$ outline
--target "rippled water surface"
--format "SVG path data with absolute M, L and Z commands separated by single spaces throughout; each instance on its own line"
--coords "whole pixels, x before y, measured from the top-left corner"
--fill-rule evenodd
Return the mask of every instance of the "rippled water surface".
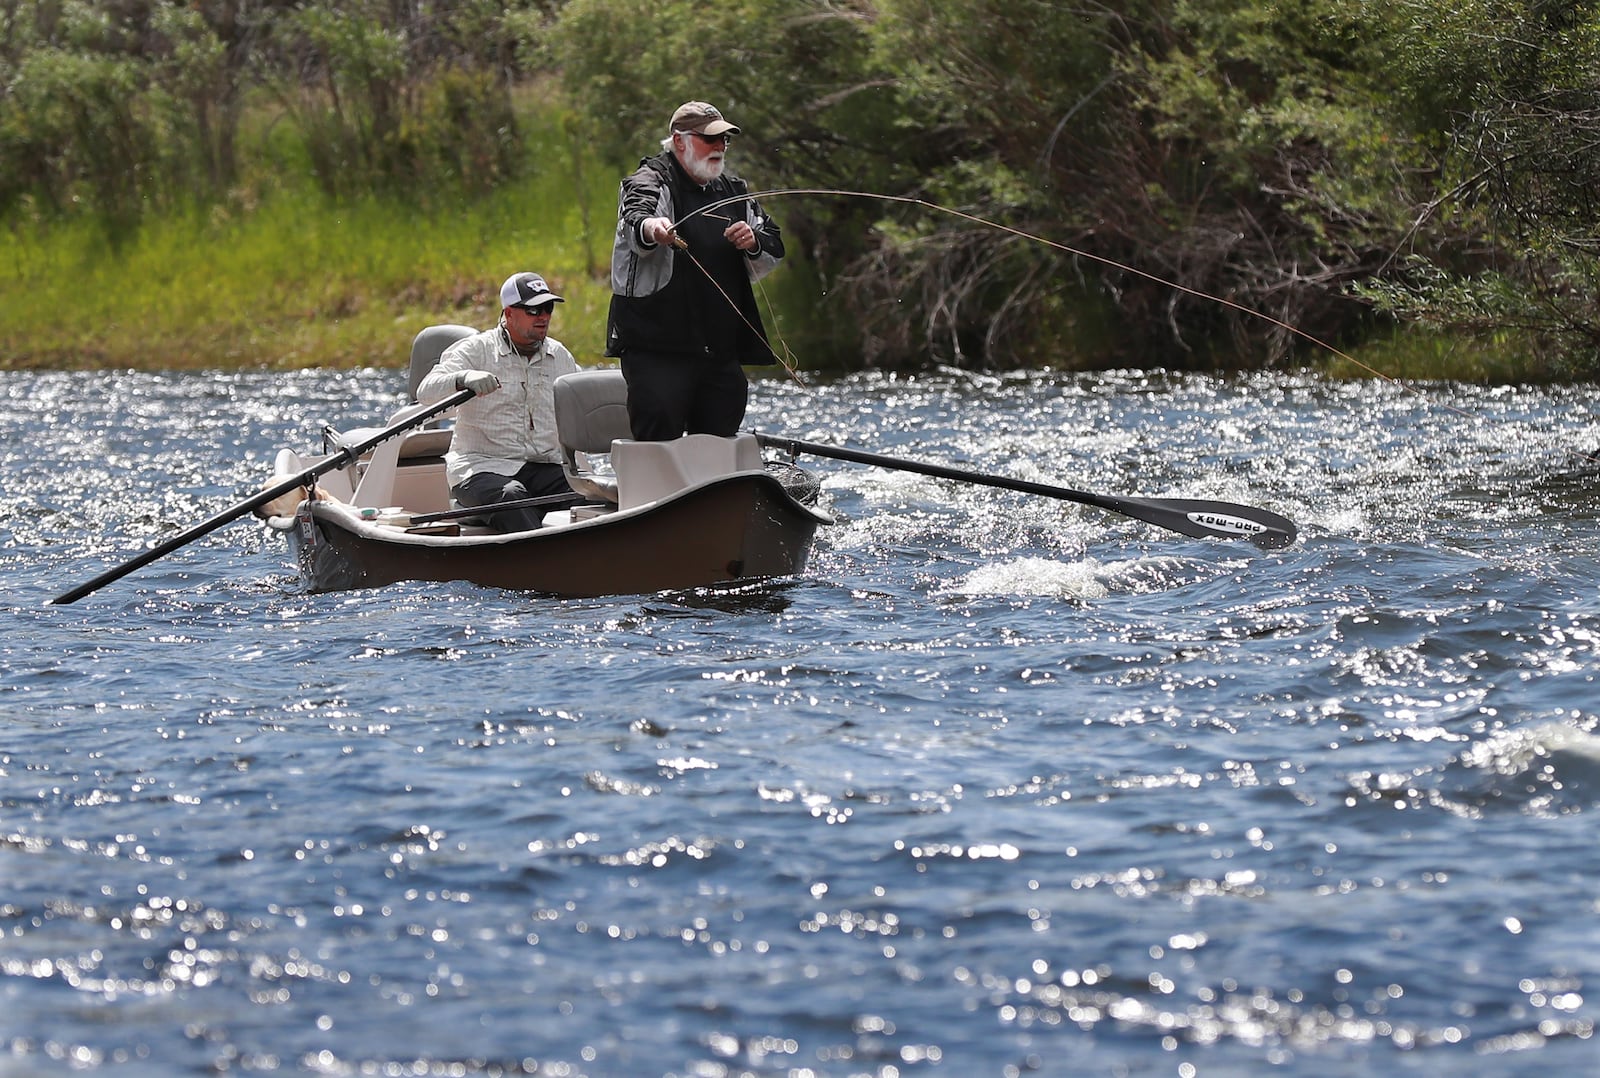
M 1219 498 L 1272 508 L 1298 521 L 1302 538 L 1286 551 L 1177 536 L 1076 504 L 858 465 L 809 460 L 833 514 L 805 577 L 740 589 L 570 601 L 451 585 L 307 595 L 279 541 L 246 517 L 66 606 L 46 602 L 256 490 L 277 446 L 315 447 L 321 423 L 375 424 L 398 404 L 396 372 L 264 375 L 4 374 L 0 549 L 6 583 L 0 663 L 0 1073 L 468 1075 L 1577 1074 L 1593 1067 L 1600 988 L 1598 476 L 1581 454 L 1600 445 L 1592 392 L 1163 376 L 867 377 L 807 389 L 770 382 L 754 391 L 752 428 L 1108 494 Z

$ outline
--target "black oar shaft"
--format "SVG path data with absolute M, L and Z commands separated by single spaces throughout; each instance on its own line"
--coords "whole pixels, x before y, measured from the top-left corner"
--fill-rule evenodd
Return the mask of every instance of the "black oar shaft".
M 461 508 L 411 516 L 410 523 L 415 525 L 477 517 L 487 517 L 495 513 L 544 506 L 563 504 L 576 504 L 585 500 L 584 496 L 574 493 L 531 497 L 484 505 Z
M 368 450 L 472 398 L 474 391 L 463 389 L 440 402 L 384 429 L 362 441 L 328 457 L 298 474 L 262 490 L 250 498 L 166 540 L 124 563 L 52 599 L 51 604 L 69 604 L 155 560 L 221 527 L 282 495 L 311 483 L 317 478 L 356 459 Z
M 1064 493 L 1072 495 L 1070 499 L 1112 510 L 1114 500 L 1089 493 L 997 475 L 975 472 L 942 465 L 787 438 L 757 435 L 763 445 L 793 453 L 798 452 L 931 476 L 973 483 L 997 488 L 1060 498 Z
M 1104 495 L 1067 488 L 778 436 L 756 435 L 762 445 L 788 452 L 808 454 L 1077 502 L 1124 515 L 1193 537 L 1246 538 L 1265 549 L 1278 549 L 1292 543 L 1298 531 L 1292 521 L 1275 513 L 1235 503 L 1196 499 L 1128 498 Z

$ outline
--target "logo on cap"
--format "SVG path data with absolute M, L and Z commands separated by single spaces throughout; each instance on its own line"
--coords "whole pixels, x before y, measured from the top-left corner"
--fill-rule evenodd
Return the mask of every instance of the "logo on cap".
M 502 307 L 530 305 L 551 302 L 565 302 L 561 297 L 553 293 L 543 278 L 536 273 L 525 272 L 514 275 L 506 280 L 501 289 Z
M 739 134 L 741 129 L 724 119 L 721 113 L 715 106 L 703 101 L 691 101 L 683 104 L 675 111 L 669 125 L 672 131 L 694 131 L 709 135 L 728 133 Z

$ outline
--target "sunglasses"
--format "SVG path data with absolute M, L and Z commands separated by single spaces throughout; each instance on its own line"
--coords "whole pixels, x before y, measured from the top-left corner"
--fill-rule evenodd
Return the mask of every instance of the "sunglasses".
M 517 308 L 531 315 L 552 315 L 555 307 L 555 302 L 551 301 L 535 306 L 520 306 Z
M 721 145 L 725 147 L 731 144 L 732 136 L 730 133 L 726 133 L 715 135 L 710 135 L 692 131 L 682 132 L 694 137 L 709 145 Z

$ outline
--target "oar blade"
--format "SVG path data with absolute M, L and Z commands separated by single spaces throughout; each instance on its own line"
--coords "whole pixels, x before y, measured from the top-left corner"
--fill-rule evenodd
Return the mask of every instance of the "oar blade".
M 1297 537 L 1297 526 L 1286 517 L 1260 508 L 1236 503 L 1203 499 L 1115 498 L 1119 509 L 1127 515 L 1188 536 L 1202 538 L 1246 539 L 1262 549 L 1273 550 L 1287 548 Z
M 792 455 L 799 452 L 1065 500 L 1098 507 L 1192 537 L 1207 538 L 1247 539 L 1263 549 L 1281 549 L 1293 543 L 1298 532 L 1292 521 L 1276 513 L 1236 503 L 1197 499 L 1165 499 L 1109 496 L 1067 488 L 789 438 L 757 434 L 762 445 L 787 451 Z

